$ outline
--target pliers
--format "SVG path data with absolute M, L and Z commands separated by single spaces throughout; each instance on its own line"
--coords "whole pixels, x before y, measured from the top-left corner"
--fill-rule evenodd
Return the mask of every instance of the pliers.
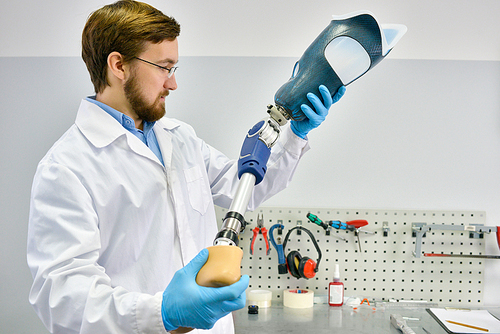
M 266 255 L 270 254 L 269 242 L 268 241 L 267 234 L 267 230 L 263 225 L 263 214 L 258 214 L 257 219 L 257 227 L 256 227 L 252 230 L 253 232 L 253 236 L 251 240 L 250 247 L 250 254 L 253 255 L 253 252 L 254 244 L 258 234 L 262 234 L 265 242 L 266 244 Z

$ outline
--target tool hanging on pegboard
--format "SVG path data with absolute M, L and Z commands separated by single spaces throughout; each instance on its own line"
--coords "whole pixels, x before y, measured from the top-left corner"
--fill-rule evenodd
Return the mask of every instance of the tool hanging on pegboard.
M 345 222 L 342 222 L 338 220 L 334 220 L 323 222 L 318 216 L 311 213 L 307 213 L 306 216 L 309 221 L 321 227 L 326 231 L 329 232 L 331 228 L 343 230 L 352 231 L 357 239 L 359 250 L 359 252 L 362 252 L 360 239 L 359 236 L 360 233 L 370 234 L 374 234 L 374 232 L 364 230 L 361 228 L 368 225 L 368 221 L 359 219 Z M 345 241 L 348 240 L 340 236 L 335 236 Z
M 418 259 L 422 253 L 421 247 L 422 247 L 422 238 L 426 236 L 426 233 L 435 230 L 462 231 L 469 232 L 469 238 L 473 239 L 477 238 L 481 239 L 484 237 L 484 233 L 490 234 L 491 233 L 496 233 L 497 244 L 500 250 L 500 226 L 488 226 L 469 224 L 471 225 L 457 225 L 437 224 L 413 223 L 412 226 L 413 235 L 416 239 L 415 244 L 415 250 L 412 254 Z M 448 254 L 440 253 L 423 253 L 424 257 L 457 257 L 472 258 L 495 259 L 500 259 L 500 256 L 496 255 L 466 254 L 461 251 L 460 253 L 456 254 L 452 253 Z
M 270 251 L 267 234 L 267 230 L 264 226 L 263 214 L 259 214 L 257 217 L 257 227 L 256 227 L 252 230 L 253 232 L 253 236 L 251 240 L 250 247 L 250 254 L 253 255 L 254 253 L 254 245 L 257 238 L 259 234 L 261 234 L 264 240 L 266 247 L 266 255 L 269 255 Z
M 278 258 L 278 273 L 281 274 L 286 274 L 287 272 L 286 261 L 283 248 L 281 237 L 277 237 L 277 243 L 274 239 L 273 232 L 277 227 L 278 229 L 278 234 L 282 234 L 279 232 L 284 229 L 284 225 L 282 224 L 275 224 L 270 228 L 269 233 L 269 238 L 271 242 L 272 246 L 273 245 L 277 252 Z

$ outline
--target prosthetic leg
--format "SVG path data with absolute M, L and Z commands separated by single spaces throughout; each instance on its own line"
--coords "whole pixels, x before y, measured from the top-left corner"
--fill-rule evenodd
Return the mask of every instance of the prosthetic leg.
M 306 96 L 310 91 L 321 97 L 318 89 L 319 85 L 325 85 L 334 96 L 340 86 L 348 84 L 360 77 L 384 58 L 406 31 L 406 27 L 402 25 L 388 25 L 383 30 L 369 12 L 357 12 L 346 16 L 334 17 L 330 24 L 314 41 L 296 64 L 291 78 L 275 94 L 275 105 L 268 105 L 269 117 L 258 122 L 248 133 L 243 144 L 238 163 L 238 174 L 240 181 L 232 203 L 225 217 L 221 228 L 214 239 L 214 246 L 208 247 L 209 259 L 197 276 L 197 284 L 214 287 L 229 285 L 240 279 L 240 266 L 243 252 L 238 246 L 238 236 L 245 226 L 244 216 L 254 187 L 262 181 L 265 175 L 272 146 L 277 142 L 280 134 L 280 127 L 286 124 L 289 119 L 300 121 L 306 118 L 300 108 L 302 104 L 310 104 Z

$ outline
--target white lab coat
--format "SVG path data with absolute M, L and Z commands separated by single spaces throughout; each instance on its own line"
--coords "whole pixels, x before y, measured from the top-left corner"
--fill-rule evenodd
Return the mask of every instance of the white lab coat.
M 229 206 L 238 183 L 236 163 L 198 138 L 190 125 L 164 117 L 153 126 L 165 163 L 164 167 L 151 150 L 104 111 L 93 103 L 82 100 L 75 123 L 53 146 L 39 164 L 33 182 L 29 222 L 27 258 L 34 280 L 29 299 L 45 325 L 52 333 L 165 333 L 160 311 L 163 292 L 176 271 L 186 264 L 202 249 L 212 244 L 217 231 L 214 203 L 223 207 Z M 293 174 L 299 159 L 308 148 L 307 141 L 295 136 L 289 127 L 284 127 L 279 143 L 272 150 L 265 179 L 254 190 L 248 209 L 253 210 L 266 199 L 286 187 Z M 211 333 L 234 333 L 231 315 L 216 322 Z

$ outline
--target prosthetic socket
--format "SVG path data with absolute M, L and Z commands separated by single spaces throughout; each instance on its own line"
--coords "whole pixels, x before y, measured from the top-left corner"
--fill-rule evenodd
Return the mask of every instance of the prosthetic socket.
M 312 107 L 306 96 L 309 91 L 321 97 L 318 89 L 319 85 L 325 85 L 333 96 L 341 85 L 346 86 L 360 77 L 385 58 L 395 45 L 406 32 L 406 26 L 393 24 L 380 26 L 371 12 L 363 11 L 341 16 L 334 16 L 331 22 L 308 48 L 296 64 L 293 70 L 292 77 L 275 93 L 275 104 L 280 111 L 293 120 L 300 121 L 306 118 L 302 112 L 300 106 L 305 103 Z

